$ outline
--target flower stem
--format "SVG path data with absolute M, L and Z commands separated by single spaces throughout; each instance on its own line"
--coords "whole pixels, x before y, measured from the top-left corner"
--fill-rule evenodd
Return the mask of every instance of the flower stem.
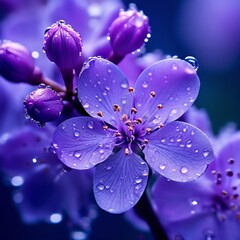
M 160 223 L 154 211 L 151 203 L 149 199 L 149 196 L 146 190 L 137 204 L 134 208 L 135 211 L 139 217 L 146 221 L 150 228 L 153 235 L 156 240 L 168 240 L 168 238 L 165 230 L 161 224 Z

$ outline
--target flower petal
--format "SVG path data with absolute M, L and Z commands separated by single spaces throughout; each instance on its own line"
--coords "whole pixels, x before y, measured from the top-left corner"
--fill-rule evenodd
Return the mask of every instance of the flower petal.
M 112 213 L 121 213 L 133 207 L 137 203 L 144 191 L 146 187 L 148 179 L 148 167 L 146 163 L 141 158 L 141 157 L 133 153 L 129 155 L 125 155 L 124 150 L 120 150 L 120 151 L 112 155 L 103 163 L 97 165 L 96 170 L 94 174 L 94 194 L 97 202 L 100 207 L 105 210 Z
M 149 122 L 148 126 L 152 127 L 157 124 L 168 122 L 175 120 L 181 116 L 192 104 L 195 100 L 198 94 L 200 85 L 196 70 L 190 64 L 183 60 L 177 59 L 165 59 L 154 64 L 144 70 L 138 78 L 135 87 L 135 96 L 134 103 L 137 110 L 137 116 L 147 120 Z M 150 93 L 154 91 L 155 97 L 151 97 Z M 164 108 L 158 109 L 158 104 L 161 104 Z
M 187 181 L 196 180 L 205 170 L 207 166 L 213 159 L 213 152 L 212 147 L 209 140 L 205 134 L 201 131 L 195 127 L 187 123 L 181 122 L 176 121 L 168 124 L 160 130 L 154 132 L 147 137 L 149 143 L 144 150 L 145 156 L 146 159 L 152 168 L 162 175 L 172 180 L 183 182 Z
M 85 65 L 80 75 L 80 78 L 78 82 L 78 96 L 79 100 L 82 104 L 85 109 L 90 115 L 95 117 L 99 117 L 98 112 L 102 112 L 103 114 L 102 119 L 107 122 L 114 125 L 116 124 L 115 121 L 116 113 L 113 109 L 114 104 L 116 104 L 121 108 L 121 112 L 128 113 L 128 109 L 130 108 L 129 99 L 130 95 L 128 91 L 128 80 L 123 74 L 118 67 L 109 61 L 101 58 L 94 57 L 89 60 Z
M 89 117 L 76 117 L 67 120 L 58 126 L 53 135 L 53 146 L 60 160 L 70 168 L 81 169 L 88 169 L 105 160 L 112 152 L 113 148 L 115 144 L 114 137 L 107 131 L 103 129 L 104 123 L 100 120 Z

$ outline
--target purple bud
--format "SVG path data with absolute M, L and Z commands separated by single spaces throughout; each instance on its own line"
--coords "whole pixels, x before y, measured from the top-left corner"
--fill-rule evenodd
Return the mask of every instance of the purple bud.
M 75 69 L 81 60 L 82 44 L 80 35 L 76 32 L 75 32 L 71 26 L 67 24 L 62 19 L 45 30 L 44 42 L 44 46 L 43 48 L 46 54 L 50 61 L 54 62 L 61 70 Z
M 121 10 L 118 19 L 114 20 L 109 30 L 109 36 L 113 51 L 116 54 L 123 56 L 136 50 L 140 48 L 144 43 L 147 38 L 150 31 L 148 17 L 144 15 L 142 11 L 138 11 L 134 8 L 131 8 L 127 11 Z
M 0 46 L 0 75 L 1 75 L 6 79 L 12 82 L 27 82 L 29 83 L 34 70 L 34 60 L 29 50 L 22 45 L 21 44 L 9 41 L 4 41 Z
M 57 119 L 61 113 L 63 109 L 63 103 L 61 97 L 55 91 L 48 87 L 47 88 L 44 84 L 40 84 L 38 89 L 34 91 L 25 98 L 24 103 L 26 110 L 28 116 L 34 120 L 42 124 L 42 123 L 49 122 L 53 121 Z

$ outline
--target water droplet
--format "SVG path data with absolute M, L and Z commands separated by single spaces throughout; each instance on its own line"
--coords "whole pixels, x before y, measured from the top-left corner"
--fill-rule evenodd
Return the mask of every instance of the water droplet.
M 79 137 L 80 136 L 80 132 L 79 131 L 75 131 L 74 134 L 75 137 Z
M 210 154 L 210 151 L 206 150 L 203 151 L 203 156 L 206 157 Z
M 178 68 L 176 64 L 174 62 L 172 65 L 172 69 L 175 70 L 179 69 Z
M 111 73 L 111 69 L 108 69 L 108 73 Z
M 195 149 L 194 152 L 197 153 L 200 151 L 197 149 Z
M 83 106 L 84 108 L 88 108 L 89 106 L 88 102 L 87 104 L 86 102 Z
M 109 192 L 112 193 L 115 191 L 112 189 L 110 189 Z
M 123 83 L 122 82 L 121 87 L 125 89 L 126 87 L 127 89 L 128 85 L 127 83 Z
M 192 200 L 191 203 L 191 205 L 195 206 L 199 203 L 195 200 Z
M 185 61 L 186 61 L 190 64 L 191 64 L 193 68 L 197 70 L 199 68 L 199 64 L 196 58 L 195 58 L 191 56 L 187 56 L 185 59 Z
M 147 82 L 143 82 L 142 85 L 143 88 L 147 88 L 148 87 L 148 83 Z
M 143 170 L 142 176 L 143 175 L 144 176 L 148 176 L 148 171 L 147 170 Z
M 142 179 L 141 178 L 137 178 L 135 181 L 135 183 L 139 183 L 138 184 L 142 182 Z
M 15 187 L 21 186 L 24 182 L 24 178 L 21 176 L 14 176 L 11 180 L 11 184 Z
M 193 147 L 192 146 L 192 142 L 190 140 L 188 141 L 187 142 L 186 147 L 189 148 Z
M 103 189 L 104 191 L 105 187 L 104 185 L 100 183 L 100 184 L 97 185 L 97 188 L 102 191 Z
M 38 88 L 41 89 L 45 89 L 46 87 L 47 86 L 43 83 L 42 83 L 38 85 Z
M 137 184 L 135 187 L 136 190 L 138 190 L 143 186 L 141 184 Z
M 35 156 L 32 160 L 33 163 L 37 163 L 37 158 Z
M 93 129 L 93 127 L 94 125 L 92 121 L 89 121 L 87 125 L 89 129 Z
M 164 170 L 166 167 L 166 165 L 162 164 L 158 167 L 162 170 Z
M 62 131 L 63 130 L 66 128 L 66 124 L 62 124 L 61 127 Z
M 50 219 L 51 223 L 55 223 L 54 224 L 58 223 L 62 221 L 62 215 L 59 213 L 53 213 L 50 217 Z
M 78 150 L 74 152 L 74 156 L 78 158 L 81 156 L 81 152 Z
M 106 169 L 107 171 L 108 169 L 108 171 L 112 169 L 112 167 L 111 166 L 107 166 Z
M 100 148 L 99 153 L 103 154 L 101 153 L 104 153 L 104 149 L 101 149 Z
M 161 140 L 162 143 L 166 142 L 166 140 L 167 139 L 163 138 Z
M 180 170 L 182 174 L 186 174 L 188 172 L 188 168 L 184 166 L 180 169 Z

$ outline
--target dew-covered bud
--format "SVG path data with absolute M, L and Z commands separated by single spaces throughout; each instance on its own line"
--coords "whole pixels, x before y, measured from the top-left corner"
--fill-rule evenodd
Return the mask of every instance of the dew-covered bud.
M 45 30 L 44 41 L 44 45 L 43 49 L 46 53 L 46 54 L 50 61 L 54 62 L 61 70 L 75 69 L 81 60 L 82 44 L 80 35 L 76 32 L 75 32 L 71 26 L 67 24 L 62 19 Z
M 150 32 L 148 17 L 144 15 L 142 11 L 138 11 L 133 7 L 126 11 L 121 10 L 118 19 L 114 20 L 110 27 L 109 32 L 109 37 L 112 48 L 115 54 L 118 54 L 119 56 L 123 56 L 132 52 L 138 49 L 142 46 L 149 35 L 149 30 Z
M 0 46 L 0 75 L 1 75 L 6 79 L 12 82 L 25 82 L 29 83 L 34 70 L 34 60 L 32 56 L 30 51 L 22 45 L 18 43 L 9 41 L 3 41 Z
M 25 114 L 33 120 L 42 124 L 46 122 L 50 122 L 56 120 L 60 115 L 63 109 L 63 103 L 61 97 L 55 91 L 48 87 L 47 87 L 43 84 L 41 84 L 38 89 L 34 91 L 27 96 L 26 97 L 24 101 L 25 108 L 27 113 Z

